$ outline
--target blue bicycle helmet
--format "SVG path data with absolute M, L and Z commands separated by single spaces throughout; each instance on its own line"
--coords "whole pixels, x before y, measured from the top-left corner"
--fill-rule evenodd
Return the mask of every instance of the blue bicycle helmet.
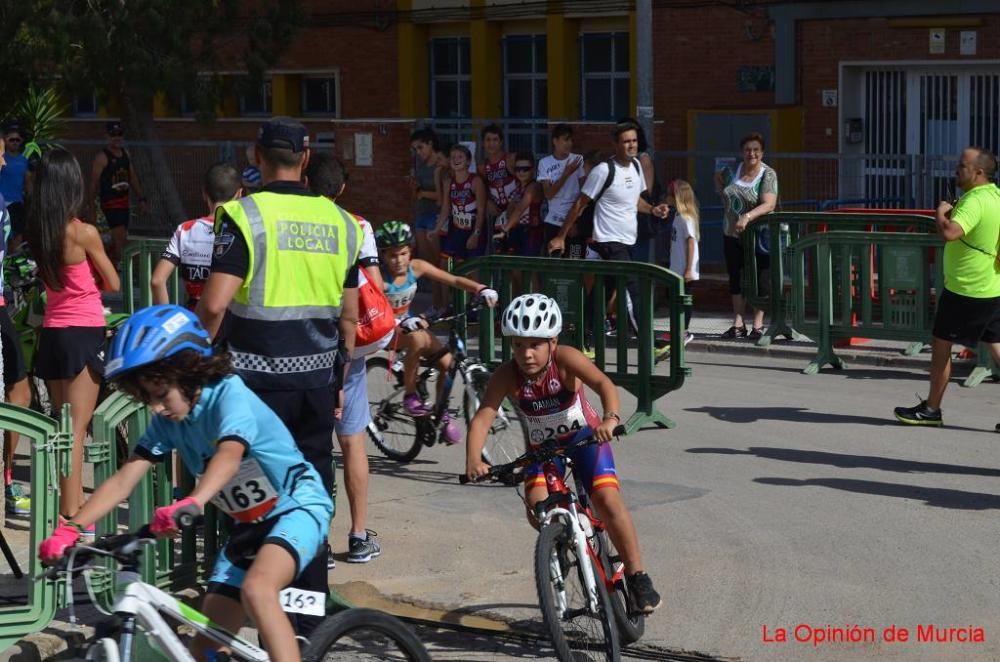
M 149 307 L 136 312 L 124 323 L 115 336 L 105 364 L 105 377 L 111 379 L 131 370 L 169 357 L 187 349 L 192 349 L 205 356 L 211 356 L 212 350 L 209 335 L 193 312 L 179 305 L 169 304 Z

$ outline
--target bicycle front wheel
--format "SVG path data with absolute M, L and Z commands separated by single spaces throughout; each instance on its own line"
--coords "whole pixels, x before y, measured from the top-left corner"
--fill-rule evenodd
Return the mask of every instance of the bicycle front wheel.
M 364 661 L 386 660 L 393 661 L 430 662 L 431 658 L 423 644 L 405 623 L 390 615 L 373 609 L 353 608 L 328 616 L 313 632 L 303 657 L 304 662 L 325 660 Z
M 553 521 L 540 531 L 535 550 L 535 572 L 536 586 L 544 621 L 550 634 L 558 659 L 564 662 L 571 662 L 579 659 L 615 661 L 620 660 L 620 645 L 608 594 L 599 574 L 595 572 L 588 558 L 581 560 L 574 545 L 571 529 L 558 521 Z M 591 573 L 596 587 L 596 610 L 590 608 L 584 573 Z
M 404 390 L 401 381 L 391 369 L 389 362 L 385 357 L 368 357 L 366 367 L 367 386 L 370 410 L 372 420 L 367 429 L 368 435 L 377 448 L 388 458 L 400 462 L 411 462 L 420 452 L 422 444 L 417 432 L 415 421 L 403 408 Z
M 496 418 L 489 431 L 482 452 L 483 461 L 491 465 L 504 464 L 512 461 L 522 454 L 528 443 L 528 431 L 526 423 L 518 410 L 514 407 L 509 399 L 505 399 L 498 410 Z M 484 365 L 476 364 L 470 367 L 466 373 L 467 382 L 464 397 L 464 412 L 467 428 L 484 398 L 487 385 L 491 375 Z

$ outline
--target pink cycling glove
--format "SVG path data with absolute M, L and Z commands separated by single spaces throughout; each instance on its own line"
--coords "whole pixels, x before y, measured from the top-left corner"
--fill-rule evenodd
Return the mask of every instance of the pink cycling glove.
M 198 514 L 202 514 L 202 509 L 199 503 L 191 497 L 187 497 L 177 501 L 170 505 L 158 508 L 154 512 L 154 516 L 150 526 L 151 532 L 156 535 L 173 535 L 179 532 L 175 519 L 175 515 L 182 510 L 193 510 Z
M 81 536 L 80 531 L 75 527 L 68 525 L 61 525 L 54 530 L 52 534 L 41 543 L 39 549 L 39 557 L 43 563 L 48 564 L 54 563 L 60 559 L 68 548 L 73 546 L 77 543 Z

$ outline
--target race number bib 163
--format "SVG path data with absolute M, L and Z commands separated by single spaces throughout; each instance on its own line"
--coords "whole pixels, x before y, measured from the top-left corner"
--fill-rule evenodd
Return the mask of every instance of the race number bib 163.
M 237 473 L 220 491 L 212 500 L 212 503 L 241 523 L 250 523 L 262 520 L 274 507 L 278 500 L 277 492 L 256 460 L 252 457 L 243 460 Z

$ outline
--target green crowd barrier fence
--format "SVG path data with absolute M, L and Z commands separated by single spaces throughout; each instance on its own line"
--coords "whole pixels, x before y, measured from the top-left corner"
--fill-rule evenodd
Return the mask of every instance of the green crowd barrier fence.
M 675 423 L 655 407 L 656 400 L 680 388 L 690 371 L 684 360 L 684 306 L 692 301 L 685 292 L 683 278 L 667 269 L 648 263 L 502 256 L 485 256 L 459 264 L 452 270 L 458 275 L 477 274 L 477 278 L 499 291 L 501 302 L 497 309 L 479 311 L 479 353 L 482 360 L 492 366 L 511 358 L 510 338 L 500 338 L 498 355 L 498 315 L 515 295 L 513 287 L 515 273 L 525 289 L 534 274 L 540 279 L 542 291 L 557 300 L 561 307 L 564 323 L 560 341 L 582 349 L 589 334 L 594 340 L 595 364 L 618 385 L 633 394 L 638 399 L 637 410 L 624 422 L 629 432 L 650 425 L 671 428 Z M 611 289 L 624 293 L 628 279 L 634 279 L 636 287 L 635 313 L 639 332 L 633 346 L 629 340 L 625 296 L 615 298 L 618 329 L 612 348 L 606 347 L 605 320 L 606 301 Z M 670 340 L 668 360 L 657 362 L 654 326 L 654 294 L 665 292 L 669 305 Z M 456 310 L 464 307 L 467 297 L 465 292 L 457 291 L 455 295 Z M 629 347 L 635 346 L 637 358 L 633 363 Z M 594 310 L 589 327 L 585 310 Z M 591 278 L 593 283 L 588 294 L 586 283 Z
M 814 340 L 818 346 L 817 354 L 803 372 L 813 375 L 828 363 L 838 370 L 846 365 L 834 351 L 834 341 L 855 336 L 923 344 L 930 340 L 935 310 L 932 289 L 940 294 L 943 283 L 943 240 L 939 235 L 877 232 L 820 232 L 802 237 L 790 246 L 788 255 L 792 272 L 791 318 L 794 326 Z M 815 280 L 807 278 L 807 267 L 815 271 Z
M 27 601 L 25 605 L 11 605 L 0 607 L 0 651 L 5 650 L 26 635 L 44 629 L 53 618 L 61 598 L 72 587 L 64 581 L 56 582 L 45 580 L 42 575 L 44 569 L 35 551 L 43 539 L 57 526 L 59 476 L 69 475 L 72 428 L 68 406 L 64 407 L 59 421 L 34 411 L 6 403 L 0 403 L 0 429 L 11 431 L 29 439 L 31 450 L 30 484 L 32 501 L 29 537 L 28 563 L 26 583 Z
M 153 271 L 169 239 L 130 239 L 123 250 L 121 286 L 124 312 L 131 314 L 136 310 L 153 304 L 151 280 Z M 167 282 L 167 292 L 171 303 L 179 303 L 183 305 L 185 301 L 182 282 L 179 276 L 179 270 L 175 268 Z
M 759 218 L 747 226 L 742 238 L 745 262 L 742 287 L 744 295 L 751 306 L 766 311 L 767 332 L 756 342 L 760 346 L 766 346 L 780 336 L 792 339 L 797 337 L 797 330 L 790 322 L 786 295 L 785 278 L 791 272 L 788 265 L 789 251 L 803 238 L 817 233 L 849 231 L 866 232 L 882 232 L 904 234 L 928 234 L 936 231 L 934 217 L 916 214 L 808 212 L 775 212 Z M 760 271 L 758 248 L 761 243 L 767 243 L 770 247 L 769 255 L 770 267 L 765 271 L 767 282 L 760 282 L 758 278 Z M 803 275 L 811 280 L 815 279 L 814 270 L 807 268 Z M 919 352 L 921 347 L 913 344 L 906 353 Z M 761 242 L 763 234 L 767 234 L 767 242 Z M 854 336 L 867 337 L 857 332 Z

